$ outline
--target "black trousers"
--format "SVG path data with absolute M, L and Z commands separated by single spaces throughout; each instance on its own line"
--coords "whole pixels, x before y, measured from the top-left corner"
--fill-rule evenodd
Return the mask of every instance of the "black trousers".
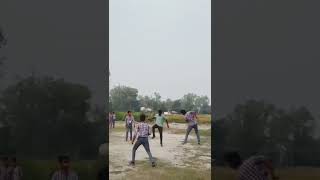
M 162 145 L 163 131 L 163 127 L 159 126 L 156 124 L 152 127 L 153 137 L 154 139 L 155 135 L 155 129 L 157 128 L 159 130 L 160 138 L 160 144 Z

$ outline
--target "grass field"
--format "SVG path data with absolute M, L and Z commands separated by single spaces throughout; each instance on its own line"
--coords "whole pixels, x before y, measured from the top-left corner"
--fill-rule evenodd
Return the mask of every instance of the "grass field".
M 58 165 L 56 160 L 21 160 L 23 161 L 19 161 L 19 165 L 22 167 L 23 173 L 23 179 L 26 180 L 49 180 L 50 178 L 50 174 L 57 169 Z M 88 160 L 84 161 L 79 161 L 71 162 L 72 166 L 72 170 L 73 169 L 78 173 L 79 177 L 79 179 L 84 180 L 95 180 L 99 171 L 106 163 L 107 162 L 103 163 L 103 160 Z

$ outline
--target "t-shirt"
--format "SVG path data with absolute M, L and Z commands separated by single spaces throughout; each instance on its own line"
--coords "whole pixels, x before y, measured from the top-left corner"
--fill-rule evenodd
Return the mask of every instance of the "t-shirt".
M 72 171 L 71 170 L 67 176 L 63 171 L 59 170 L 60 171 L 56 171 L 53 175 L 51 179 L 52 180 L 78 180 L 78 175 L 74 172 Z
M 197 112 L 191 111 L 190 111 L 185 114 L 185 118 L 189 125 L 193 125 L 197 124 L 196 113 Z
M 125 118 L 125 121 L 127 125 L 131 126 L 133 124 L 134 120 L 134 116 L 132 115 L 133 116 L 128 116 L 128 114 Z
M 150 128 L 148 124 L 144 122 L 142 122 L 138 124 L 135 132 L 135 136 L 138 137 L 148 137 L 150 133 Z
M 163 124 L 166 119 L 165 116 L 161 115 L 160 117 L 158 113 L 155 117 L 156 119 L 156 124 L 161 127 L 163 127 Z

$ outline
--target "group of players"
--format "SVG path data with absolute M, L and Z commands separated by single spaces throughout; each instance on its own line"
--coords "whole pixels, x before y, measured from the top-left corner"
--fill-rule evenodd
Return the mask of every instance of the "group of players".
M 149 157 L 149 160 L 153 168 L 156 164 L 153 158 L 150 150 L 149 141 L 148 137 L 151 135 L 151 130 L 149 125 L 145 120 L 156 120 L 152 128 L 152 139 L 156 138 L 155 134 L 155 130 L 158 129 L 160 137 L 160 146 L 163 147 L 163 134 L 164 122 L 166 122 L 167 128 L 170 128 L 167 118 L 164 115 L 162 110 L 159 110 L 157 114 L 151 117 L 147 117 L 144 113 L 140 114 L 139 122 L 135 121 L 134 117 L 131 111 L 128 111 L 124 119 L 125 123 L 126 132 L 125 137 L 125 141 L 128 141 L 128 138 L 130 138 L 131 143 L 134 144 L 132 151 L 132 159 L 128 165 L 135 165 L 135 157 L 136 151 L 140 145 L 143 145 Z M 194 128 L 197 138 L 199 146 L 200 144 L 200 137 L 198 127 L 198 120 L 197 113 L 193 111 L 189 111 L 181 110 L 181 113 L 188 124 L 186 132 L 185 138 L 182 144 L 187 144 L 188 136 Z M 115 113 L 109 113 L 109 127 L 114 128 L 116 117 Z

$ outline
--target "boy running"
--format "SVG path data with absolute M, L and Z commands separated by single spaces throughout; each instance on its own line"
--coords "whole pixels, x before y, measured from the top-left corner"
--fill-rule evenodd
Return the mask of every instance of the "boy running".
M 140 121 L 141 121 L 137 126 L 137 128 L 135 132 L 134 137 L 132 141 L 132 145 L 134 142 L 136 137 L 138 138 L 136 142 L 133 147 L 132 152 L 132 160 L 130 163 L 130 165 L 135 165 L 135 155 L 136 151 L 140 145 L 143 145 L 149 157 L 150 162 L 153 168 L 154 166 L 155 168 L 155 163 L 151 154 L 149 145 L 148 138 L 150 134 L 150 129 L 149 125 L 145 122 L 146 116 L 143 114 L 141 114 L 140 117 Z
M 163 114 L 162 115 L 162 110 L 159 110 L 157 115 L 151 119 L 155 119 L 154 118 L 156 119 L 156 124 L 152 126 L 153 137 L 151 138 L 154 139 L 155 137 L 155 129 L 157 128 L 159 130 L 160 138 L 160 144 L 162 148 L 163 144 L 162 142 L 163 136 L 163 125 L 164 121 L 166 121 L 167 127 L 168 129 L 169 127 L 169 125 L 167 120 Z
M 181 113 L 184 115 L 185 119 L 188 123 L 188 127 L 186 133 L 185 139 L 183 143 L 184 144 L 188 143 L 187 142 L 188 136 L 190 133 L 192 129 L 194 129 L 197 137 L 198 143 L 200 146 L 200 138 L 198 128 L 198 126 L 196 112 L 192 111 L 186 112 L 185 110 L 181 110 Z
M 130 142 L 132 139 L 132 130 L 134 123 L 134 116 L 133 116 L 131 111 L 128 111 L 126 117 L 125 115 L 125 120 L 126 136 L 126 141 L 128 141 L 128 133 L 130 133 Z

